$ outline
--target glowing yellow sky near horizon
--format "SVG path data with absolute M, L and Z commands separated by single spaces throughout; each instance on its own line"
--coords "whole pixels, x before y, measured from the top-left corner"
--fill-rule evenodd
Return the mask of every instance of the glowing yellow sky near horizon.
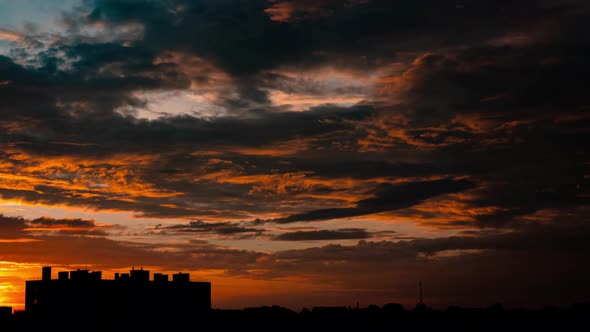
M 13 307 L 13 310 L 24 310 L 25 280 L 31 280 L 38 277 L 41 265 L 33 263 L 18 263 L 14 262 L 0 261 L 0 306 L 9 306 Z

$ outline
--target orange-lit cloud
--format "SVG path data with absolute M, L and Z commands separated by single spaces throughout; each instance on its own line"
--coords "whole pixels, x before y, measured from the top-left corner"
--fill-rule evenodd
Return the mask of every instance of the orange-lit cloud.
M 142 180 L 137 172 L 140 168 L 150 164 L 154 157 L 126 155 L 114 156 L 104 160 L 63 157 L 45 158 L 35 157 L 22 152 L 12 154 L 9 159 L 5 159 L 0 174 L 0 179 L 3 179 L 0 189 L 12 191 L 27 191 L 41 194 L 51 188 L 55 188 L 67 194 L 63 203 L 67 203 L 67 196 L 94 199 L 120 200 L 126 202 L 135 202 L 135 196 L 141 196 L 151 198 L 162 198 L 175 196 L 181 193 L 154 188 L 153 185 Z
M 363 97 L 348 96 L 338 97 L 329 97 L 325 96 L 321 97 L 317 96 L 292 95 L 279 91 L 271 92 L 270 97 L 273 103 L 279 106 L 289 105 L 291 109 L 301 111 L 306 110 L 314 106 L 322 104 L 351 105 L 359 102 L 363 100 Z
M 272 21 L 285 22 L 301 19 L 325 16 L 331 15 L 335 9 L 341 6 L 352 6 L 368 2 L 365 0 L 353 0 L 339 1 L 321 0 L 317 1 L 301 0 L 290 0 L 286 1 L 278 0 L 268 0 L 268 2 L 273 5 L 263 10 L 267 13 Z
M 24 38 L 22 34 L 13 31 L 0 28 L 0 40 L 5 39 L 3 40 L 17 41 L 21 40 Z

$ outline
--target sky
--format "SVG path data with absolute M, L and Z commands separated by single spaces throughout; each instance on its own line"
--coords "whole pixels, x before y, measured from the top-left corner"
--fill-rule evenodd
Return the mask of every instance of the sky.
M 214 308 L 238 308 L 278 305 L 297 310 L 313 306 L 399 303 L 412 308 L 418 301 L 418 282 L 422 280 L 425 302 L 432 307 L 504 305 L 508 307 L 567 305 L 590 300 L 589 155 L 590 105 L 587 80 L 590 75 L 590 3 L 584 0 L 133 0 L 0 0 L 0 304 L 23 310 L 25 280 L 40 279 L 42 266 L 52 266 L 56 278 L 58 271 L 81 268 L 102 271 L 104 279 L 139 266 L 156 273 L 190 272 L 192 281 L 211 281 Z

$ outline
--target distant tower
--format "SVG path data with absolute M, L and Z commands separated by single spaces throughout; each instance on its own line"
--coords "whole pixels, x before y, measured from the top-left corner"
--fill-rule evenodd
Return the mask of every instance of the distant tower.
M 422 286 L 422 282 L 420 279 L 419 284 L 419 304 L 422 305 L 423 305 L 423 295 Z
M 419 303 L 416 304 L 416 306 L 415 310 L 416 310 L 419 312 L 423 312 L 426 310 L 426 306 L 423 301 L 423 295 L 422 282 L 420 279 L 418 286 L 419 284 Z

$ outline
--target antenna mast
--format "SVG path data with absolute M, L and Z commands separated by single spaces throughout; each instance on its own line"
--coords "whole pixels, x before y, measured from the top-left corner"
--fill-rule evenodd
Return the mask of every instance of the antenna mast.
M 422 282 L 420 279 L 419 284 L 419 302 L 421 306 L 423 303 L 423 295 L 422 286 Z

